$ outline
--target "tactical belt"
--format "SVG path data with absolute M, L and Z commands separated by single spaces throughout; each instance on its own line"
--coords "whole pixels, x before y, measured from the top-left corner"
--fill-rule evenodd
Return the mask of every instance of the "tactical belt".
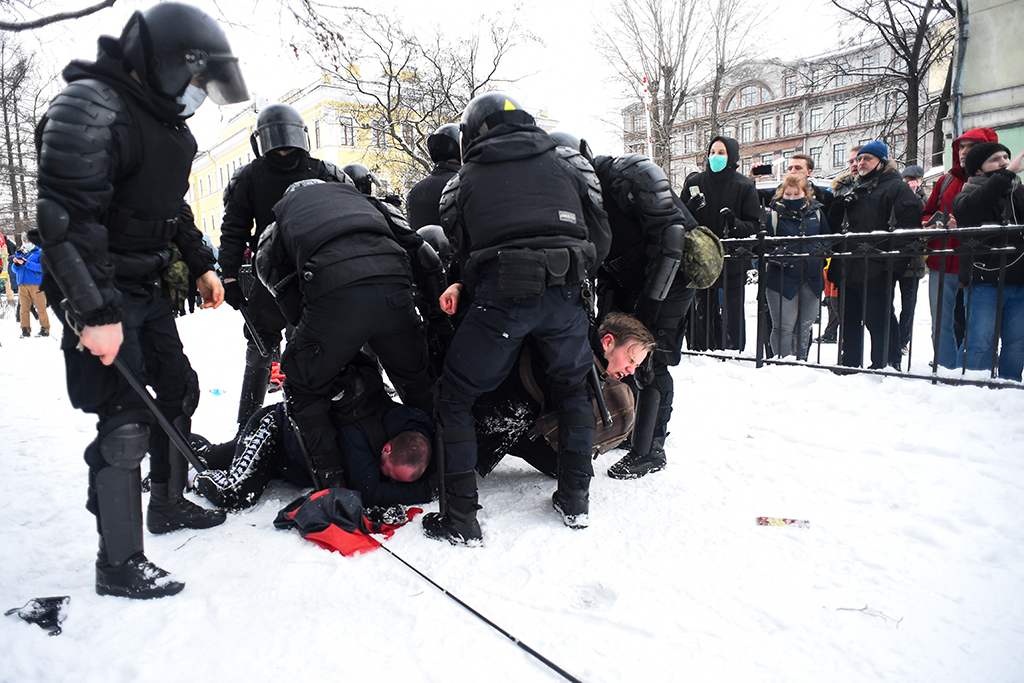
M 176 233 L 178 222 L 178 217 L 158 220 L 141 220 L 134 218 L 131 214 L 131 210 L 123 207 L 114 207 L 106 213 L 102 222 L 111 231 L 125 236 L 158 238 L 164 240 L 168 240 Z
M 574 247 L 540 249 L 503 249 L 498 251 L 496 263 L 489 270 L 497 274 L 499 295 L 515 299 L 536 297 L 542 294 L 548 286 L 558 286 L 582 282 L 585 274 L 585 261 L 581 250 Z

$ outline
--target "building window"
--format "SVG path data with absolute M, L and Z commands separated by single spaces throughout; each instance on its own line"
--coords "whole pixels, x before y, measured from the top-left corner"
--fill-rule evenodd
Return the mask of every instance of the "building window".
M 768 140 L 775 137 L 774 130 L 774 124 L 775 122 L 774 117 L 761 118 L 761 140 Z
M 379 119 L 375 121 L 373 128 L 373 146 L 378 149 L 387 149 L 387 135 L 385 122 Z
M 696 106 L 695 102 L 691 101 L 687 101 L 684 105 L 684 120 L 688 120 L 692 119 L 696 117 Z
M 709 96 L 704 96 L 704 115 L 707 116 L 712 114 L 712 100 L 713 98 Z
M 810 115 L 810 127 L 813 132 L 821 129 L 823 122 L 823 108 L 811 108 Z
M 340 130 L 341 145 L 352 147 L 356 146 L 356 129 L 354 120 L 350 117 L 343 117 L 339 120 Z
M 224 167 L 218 167 L 219 179 L 219 183 L 218 188 L 223 190 L 224 184 Z
M 876 68 L 875 66 L 876 60 L 874 56 L 867 56 L 862 59 L 862 64 L 863 80 L 868 80 L 872 78 L 876 75 Z
M 314 130 L 314 149 L 319 149 L 322 145 L 320 120 L 316 118 L 313 122 Z
M 906 150 L 906 134 L 895 134 L 892 139 L 892 149 L 894 158 L 901 159 L 904 157 Z
M 832 164 L 833 168 L 841 168 L 845 167 L 847 162 L 846 155 L 846 148 L 845 144 L 833 144 L 833 155 Z
M 875 139 L 873 138 L 867 138 L 865 139 L 861 139 L 858 141 L 858 145 L 862 147 L 867 144 L 873 141 Z
M 724 126 L 722 134 L 726 137 L 730 137 L 735 138 L 736 136 L 735 128 L 732 126 Z
M 847 106 L 845 102 L 835 104 L 834 115 L 834 120 L 833 124 L 834 128 L 841 128 L 844 124 L 847 113 Z
M 859 123 L 871 123 L 874 116 L 874 110 L 873 101 L 869 100 L 862 100 L 859 105 Z
M 760 103 L 764 103 L 772 101 L 773 97 L 771 91 L 764 87 L 759 87 L 758 91 L 759 95 L 759 99 Z
M 784 81 L 784 97 L 794 97 L 797 93 L 797 76 L 794 74 L 785 76 Z
M 836 77 L 836 87 L 843 87 L 849 85 L 850 78 L 849 73 L 850 69 L 848 63 L 839 65 Z
M 202 178 L 198 179 L 198 197 L 204 197 L 203 192 L 204 188 L 203 183 L 203 182 Z
M 205 215 L 202 218 L 202 232 L 207 234 L 208 230 L 207 223 L 207 219 Z
M 774 155 L 770 153 L 766 154 L 762 154 L 760 160 L 760 164 L 765 165 L 773 163 L 774 159 Z
M 210 174 L 209 173 L 206 177 L 206 185 L 209 193 L 212 194 L 214 191 L 214 187 L 212 183 L 212 179 Z
M 741 89 L 739 95 L 738 108 L 745 108 L 757 104 L 757 94 L 758 90 L 756 86 L 746 86 Z
M 811 86 L 813 90 L 823 89 L 825 85 L 825 77 L 823 68 L 819 67 L 812 68 L 811 77 Z
M 693 133 L 689 133 L 684 135 L 684 154 L 690 154 L 694 153 L 695 149 L 695 141 Z
M 744 176 L 748 176 L 751 170 L 752 166 L 752 160 L 748 159 L 742 161 L 742 169 L 741 171 Z
M 823 149 L 822 147 L 811 147 L 809 151 L 809 155 L 812 158 L 815 168 L 821 168 L 821 156 Z
M 899 92 L 886 93 L 884 103 L 886 117 L 895 117 L 897 118 L 906 116 L 907 111 L 906 102 L 906 98 L 904 94 Z
M 782 136 L 788 136 L 796 134 L 796 113 L 788 113 L 783 115 L 782 124 Z
M 754 124 L 752 121 L 748 121 L 741 124 L 740 142 L 747 143 L 753 141 L 754 135 Z
M 631 132 L 643 132 L 643 119 L 642 115 L 634 114 L 631 118 Z

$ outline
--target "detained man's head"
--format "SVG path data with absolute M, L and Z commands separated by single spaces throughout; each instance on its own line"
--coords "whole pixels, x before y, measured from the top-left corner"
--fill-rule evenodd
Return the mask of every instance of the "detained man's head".
M 656 345 L 653 336 L 642 323 L 634 317 L 620 313 L 610 313 L 605 319 L 598 331 L 607 366 L 606 373 L 620 381 L 636 372 L 637 368 L 645 361 L 649 353 L 653 351 Z
M 381 452 L 380 465 L 381 473 L 393 481 L 404 482 L 415 482 L 423 475 L 431 459 L 431 447 L 430 440 L 424 435 L 417 431 L 410 430 L 401 432 L 386 443 Z

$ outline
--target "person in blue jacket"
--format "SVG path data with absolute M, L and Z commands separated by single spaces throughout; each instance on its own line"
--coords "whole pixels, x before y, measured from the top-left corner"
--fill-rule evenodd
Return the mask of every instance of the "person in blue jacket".
M 771 345 L 774 352 L 781 358 L 796 355 L 798 360 L 807 360 L 811 338 L 811 328 L 818 314 L 818 308 L 823 289 L 823 261 L 819 258 L 782 259 L 774 260 L 769 258 L 767 266 L 767 301 L 772 321 Z M 821 205 L 815 198 L 804 175 L 788 174 L 777 190 L 769 210 L 768 231 L 772 236 L 803 236 L 828 234 L 829 230 Z M 799 245 L 790 250 L 799 253 L 808 253 L 808 245 Z
M 31 337 L 31 308 L 35 305 L 41 328 L 38 337 L 49 337 L 50 324 L 46 310 L 46 298 L 41 288 L 43 277 L 43 269 L 40 261 L 41 253 L 39 247 L 32 243 L 26 235 L 22 235 L 23 245 L 11 259 L 11 271 L 17 276 L 22 337 Z

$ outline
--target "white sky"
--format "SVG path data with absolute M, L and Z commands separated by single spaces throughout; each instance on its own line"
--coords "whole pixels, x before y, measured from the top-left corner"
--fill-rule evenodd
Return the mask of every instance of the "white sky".
M 559 121 L 559 128 L 590 140 L 598 153 L 621 153 L 620 109 L 624 102 L 622 84 L 615 81 L 612 69 L 602 61 L 594 46 L 596 23 L 607 20 L 603 3 L 584 0 L 561 0 L 555 3 L 538 0 L 523 0 L 519 9 L 507 8 L 545 44 L 522 48 L 508 59 L 505 75 L 526 75 L 520 83 L 508 89 L 527 109 L 547 111 L 550 117 Z M 221 21 L 233 22 L 226 28 L 234 51 L 240 58 L 249 89 L 274 102 L 289 89 L 306 85 L 316 78 L 316 70 L 304 59 L 300 61 L 282 45 L 296 35 L 292 16 L 275 0 L 197 0 L 193 2 Z M 763 10 L 763 23 L 751 34 L 756 54 L 769 57 L 794 58 L 810 56 L 836 46 L 841 29 L 832 19 L 834 11 L 829 3 L 796 0 L 787 4 L 787 12 Z M 95 53 L 95 40 L 102 33 L 117 35 L 131 11 L 153 4 L 134 0 L 119 0 L 115 6 L 94 16 L 37 32 L 26 39 L 43 42 L 48 65 L 57 72 L 71 58 L 91 59 Z M 489 11 L 493 5 L 465 0 L 452 2 L 400 0 L 392 4 L 410 26 L 427 25 L 443 19 L 446 27 L 468 26 L 483 11 Z M 215 141 L 222 114 L 214 104 L 208 102 L 190 122 L 203 148 Z M 85 2 L 62 0 L 48 6 L 62 10 Z M 384 9 L 387 5 L 374 4 L 372 10 Z

